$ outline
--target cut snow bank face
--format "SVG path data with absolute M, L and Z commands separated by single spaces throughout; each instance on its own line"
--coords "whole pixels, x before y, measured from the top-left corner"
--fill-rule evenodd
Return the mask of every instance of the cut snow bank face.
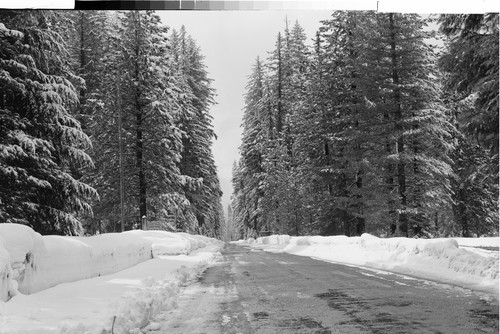
M 10 264 L 10 257 L 8 253 L 5 248 L 5 243 L 0 236 L 0 301 L 8 300 L 17 293 L 17 288 L 12 286 L 13 282 L 16 282 L 12 278 L 12 270 Z
M 127 233 L 112 233 L 91 237 L 44 236 L 43 240 L 47 251 L 44 255 L 36 258 L 30 279 L 20 280 L 19 291 L 26 294 L 36 292 L 53 286 L 57 284 L 114 273 L 152 258 L 151 251 L 151 243 L 147 240 L 135 237 Z
M 41 235 L 35 232 L 30 228 L 26 226 L 17 224 L 0 224 L 0 255 L 4 261 L 0 260 L 0 278 L 2 281 L 0 284 L 0 300 L 7 300 L 17 293 L 17 288 L 18 284 L 22 285 L 22 282 L 32 281 L 35 264 L 38 258 L 47 254 L 46 248 Z M 7 260 L 7 264 L 3 263 Z
M 438 239 L 378 238 L 369 234 L 364 234 L 359 237 L 333 236 L 325 237 L 317 236 L 292 237 L 285 235 L 275 235 L 249 240 L 243 243 L 269 251 L 280 251 L 330 261 L 376 268 L 419 277 L 451 283 L 498 294 L 499 266 L 499 256 L 498 251 L 477 252 L 458 245 L 462 244 L 470 247 L 487 245 L 493 248 L 498 248 L 499 238 L 478 238 Z
M 192 251 L 204 246 L 209 238 L 181 233 L 175 233 L 159 231 L 130 231 L 122 233 L 112 233 L 89 237 L 47 236 L 42 236 L 26 226 L 17 224 L 0 224 L 0 300 L 5 301 L 17 293 L 17 286 L 20 293 L 28 294 L 42 290 L 62 283 L 114 273 L 150 259 L 154 256 L 188 254 Z

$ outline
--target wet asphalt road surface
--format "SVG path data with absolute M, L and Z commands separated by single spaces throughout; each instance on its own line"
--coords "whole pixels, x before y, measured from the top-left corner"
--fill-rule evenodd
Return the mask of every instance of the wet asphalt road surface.
M 161 323 L 161 333 L 312 333 L 499 333 L 499 306 L 497 297 L 461 288 L 379 271 L 330 263 L 284 253 L 277 254 L 228 244 L 219 262 L 207 268 L 198 281 L 186 288 L 179 298 L 177 308 L 161 315 L 157 320 Z

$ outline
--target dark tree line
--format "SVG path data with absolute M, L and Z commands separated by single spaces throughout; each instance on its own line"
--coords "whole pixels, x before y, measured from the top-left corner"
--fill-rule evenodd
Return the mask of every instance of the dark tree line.
M 209 112 L 214 96 L 200 50 L 184 29 L 170 31 L 154 12 L 46 11 L 1 11 L 0 17 L 0 222 L 26 223 L 41 233 L 71 234 L 127 229 L 140 224 L 143 216 L 150 220 L 162 220 L 174 216 L 178 230 L 217 236 L 223 216 L 220 202 L 221 192 L 211 149 L 214 137 Z
M 248 80 L 240 160 L 233 170 L 233 217 L 246 233 L 331 234 L 357 235 L 366 232 L 382 235 L 424 236 L 441 235 L 490 235 L 498 232 L 498 14 L 474 15 L 443 15 L 430 19 L 408 14 L 361 12 L 334 12 L 329 20 L 325 20 L 310 45 L 306 45 L 306 36 L 298 23 L 278 34 L 275 48 L 266 60 L 257 59 Z M 437 20 L 441 34 L 426 29 L 428 22 Z M 428 41 L 440 37 L 446 45 L 440 50 Z

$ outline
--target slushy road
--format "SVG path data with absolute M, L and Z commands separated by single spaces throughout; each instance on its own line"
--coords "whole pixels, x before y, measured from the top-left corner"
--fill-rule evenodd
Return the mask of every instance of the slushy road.
M 178 308 L 161 314 L 156 320 L 162 324 L 161 333 L 364 333 L 499 333 L 499 312 L 498 297 L 461 288 L 379 271 L 330 263 L 284 253 L 276 254 L 229 244 L 222 253 L 222 260 L 206 269 L 197 282 L 186 288 L 178 299 Z

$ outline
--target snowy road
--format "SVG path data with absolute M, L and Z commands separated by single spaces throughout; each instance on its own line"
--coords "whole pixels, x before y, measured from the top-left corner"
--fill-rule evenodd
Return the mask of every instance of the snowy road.
M 155 320 L 161 324 L 160 333 L 498 333 L 498 300 L 489 295 L 450 286 L 372 270 L 329 263 L 287 254 L 278 254 L 230 245 L 222 253 L 223 257 L 220 262 L 208 268 L 198 282 L 186 288 L 179 298 L 177 309 L 162 314 Z

